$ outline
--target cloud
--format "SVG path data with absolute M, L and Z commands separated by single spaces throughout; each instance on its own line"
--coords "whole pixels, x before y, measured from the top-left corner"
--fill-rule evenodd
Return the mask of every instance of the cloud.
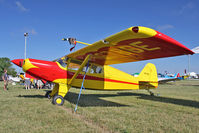
M 24 33 L 28 33 L 29 36 L 33 36 L 38 34 L 38 33 L 35 29 L 31 28 L 23 27 L 25 28 L 20 29 L 10 32 L 10 36 L 13 37 L 17 37 L 25 35 L 24 34 Z
M 190 3 L 187 3 L 181 7 L 180 11 L 179 9 L 179 14 L 183 14 L 185 11 L 195 8 L 195 6 L 193 2 L 188 2 Z
M 16 1 L 15 3 L 18 9 L 23 12 L 27 12 L 29 10 L 23 6 L 19 1 Z
M 29 28 L 25 28 L 21 31 L 24 33 L 28 33 L 30 35 L 37 35 L 38 34 L 35 29 L 31 28 L 33 29 Z
M 174 27 L 175 26 L 168 24 L 164 24 L 166 25 L 160 25 L 156 27 L 158 29 L 156 30 L 164 31 L 162 30 L 173 29 Z
M 31 30 L 27 30 L 28 33 L 34 35 L 38 34 L 37 33 L 34 29 L 29 29 Z

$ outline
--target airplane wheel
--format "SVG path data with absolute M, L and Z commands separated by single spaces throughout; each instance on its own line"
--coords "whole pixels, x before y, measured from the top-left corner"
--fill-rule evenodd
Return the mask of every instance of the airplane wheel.
M 46 98 L 50 99 L 51 97 L 49 94 L 53 91 L 47 91 L 45 95 Z
M 55 95 L 52 100 L 52 103 L 57 105 L 62 106 L 64 103 L 64 98 L 63 97 L 59 95 Z

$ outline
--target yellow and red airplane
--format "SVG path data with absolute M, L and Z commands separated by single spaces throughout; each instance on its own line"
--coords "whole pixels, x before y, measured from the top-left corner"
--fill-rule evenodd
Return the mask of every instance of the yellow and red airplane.
M 122 63 L 139 61 L 152 59 L 159 58 L 183 55 L 194 54 L 194 52 L 175 40 L 155 30 L 145 27 L 138 26 L 132 27 L 113 35 L 108 37 L 103 40 L 98 41 L 88 46 L 53 61 L 48 61 L 32 59 L 27 58 L 26 60 L 20 59 L 12 60 L 12 62 L 21 67 L 22 67 L 25 72 L 37 78 L 46 80 L 47 81 L 55 83 L 55 85 L 52 91 L 47 93 L 52 99 L 52 103 L 59 105 L 63 105 L 64 101 L 64 97 L 72 86 L 77 87 L 81 87 L 85 69 L 88 63 L 88 70 L 85 77 L 84 87 L 88 89 L 105 90 L 122 90 L 145 89 L 147 90 L 159 87 L 158 86 L 158 82 L 157 73 L 155 65 L 148 63 L 141 72 L 137 78 L 131 75 L 114 68 L 108 65 Z

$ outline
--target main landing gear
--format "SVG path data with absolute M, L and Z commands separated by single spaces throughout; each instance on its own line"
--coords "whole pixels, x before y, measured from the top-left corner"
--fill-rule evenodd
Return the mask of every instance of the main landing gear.
M 57 105 L 62 106 L 64 103 L 64 98 L 60 95 L 55 95 L 52 100 L 52 103 Z
M 47 91 L 45 95 L 45 97 L 50 98 L 48 99 L 52 98 L 52 103 L 56 105 L 62 106 L 64 103 L 64 97 L 67 93 L 70 87 L 70 86 L 65 85 L 67 84 L 63 84 L 59 83 L 61 84 L 55 84 L 55 85 L 52 91 Z

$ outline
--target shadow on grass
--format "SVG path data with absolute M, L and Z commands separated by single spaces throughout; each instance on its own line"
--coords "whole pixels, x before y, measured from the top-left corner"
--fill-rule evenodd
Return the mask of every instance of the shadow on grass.
M 128 92 L 124 93 L 120 92 L 116 94 L 81 94 L 81 97 L 78 106 L 85 107 L 95 106 L 112 107 L 129 106 L 129 105 L 122 104 L 114 102 L 108 101 L 100 98 L 112 97 L 127 96 L 135 96 L 139 99 L 141 99 L 155 101 L 166 103 L 168 103 L 185 106 L 199 108 L 199 102 L 197 101 L 181 99 L 164 97 L 158 96 L 151 96 L 147 94 L 137 93 L 126 93 Z M 79 94 L 78 93 L 68 92 L 66 96 L 65 95 L 65 100 L 69 101 L 71 103 L 75 104 L 77 103 L 77 99 Z M 17 97 L 32 98 L 47 98 L 43 95 L 20 95 Z
M 95 106 L 112 107 L 129 106 L 127 105 L 121 104 L 105 100 L 99 98 L 104 97 L 111 97 L 118 96 L 117 94 L 113 95 L 109 94 L 81 94 L 81 96 L 78 106 L 84 107 Z M 64 99 L 70 102 L 71 103 L 75 104 L 77 103 L 77 99 L 79 94 L 78 93 L 68 92 Z M 43 95 L 20 95 L 16 97 L 31 98 L 47 98 Z
M 116 94 L 115 95 L 113 94 L 81 94 L 80 100 L 78 104 L 78 106 L 84 107 L 97 106 L 110 107 L 114 107 L 129 106 L 127 105 L 122 104 L 109 101 L 102 99 L 100 98 L 107 97 L 111 97 L 120 96 Z M 79 94 L 78 93 L 68 92 L 66 96 L 65 95 L 65 99 L 71 103 L 75 104 L 77 103 L 77 99 Z
M 47 98 L 43 95 L 18 95 L 17 97 L 30 98 Z
M 138 96 L 138 99 L 142 99 L 147 100 L 156 101 L 165 103 L 169 103 L 179 105 L 192 107 L 199 108 L 199 103 L 198 101 L 188 100 L 182 99 L 172 98 L 157 96 L 151 96 L 146 94 L 136 93 L 117 93 L 120 95 L 125 96 L 123 95 L 128 96 Z
M 199 85 L 195 85 L 185 84 L 181 84 L 181 86 L 188 86 L 191 87 L 189 86 L 199 87 Z

